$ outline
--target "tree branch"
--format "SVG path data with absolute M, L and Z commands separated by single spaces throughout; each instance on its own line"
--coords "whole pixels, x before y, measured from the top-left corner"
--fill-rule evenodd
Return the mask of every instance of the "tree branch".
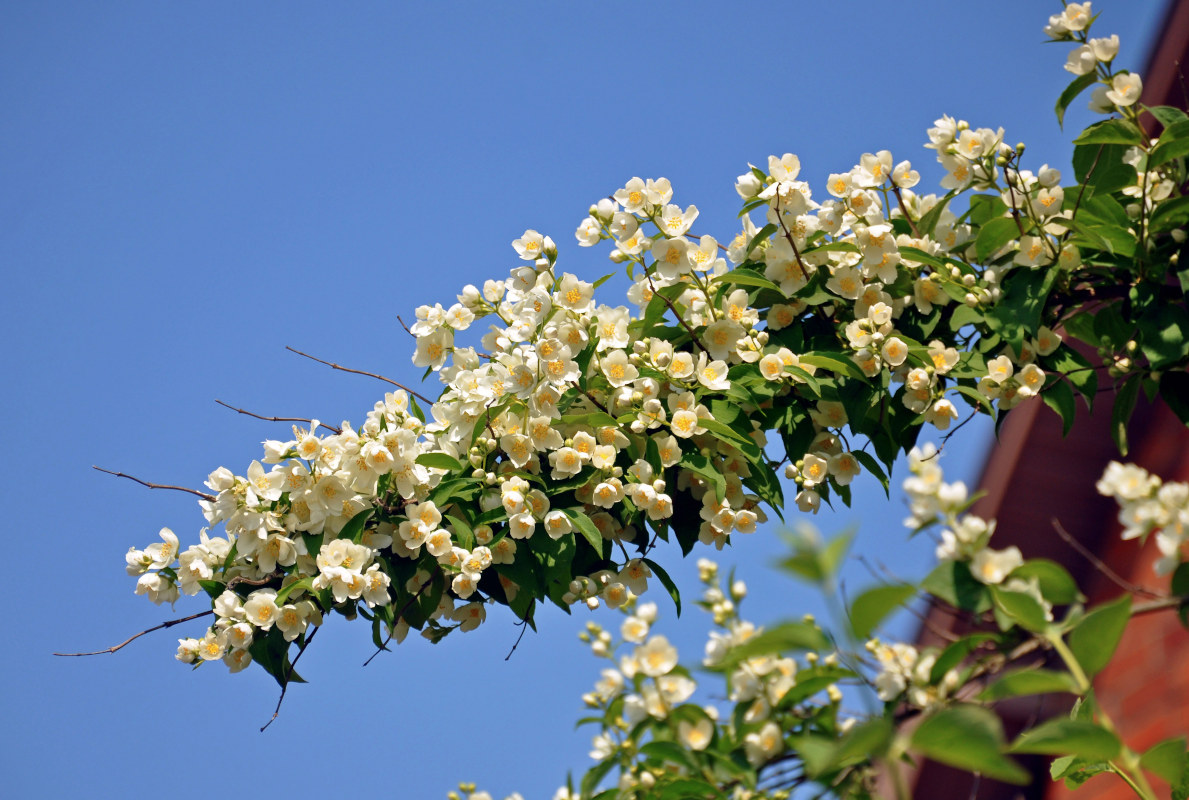
M 202 612 L 185 617 L 168 621 L 140 632 L 130 637 L 118 645 L 100 651 L 67 653 L 52 653 L 56 656 L 69 657 L 89 656 L 114 653 L 126 646 L 138 638 L 151 632 L 172 627 L 179 624 L 213 614 L 213 609 Z
M 265 421 L 276 422 L 300 422 L 311 423 L 315 420 L 304 418 L 293 418 L 270 416 L 264 416 L 247 411 L 241 408 L 237 408 L 219 399 L 215 399 L 216 403 L 241 414 Z M 336 434 L 341 434 L 341 429 L 324 423 L 319 422 L 319 426 L 327 429 Z
M 287 688 L 294 673 L 296 664 L 321 628 L 317 627 L 307 638 L 290 664 L 288 669 L 285 674 L 285 679 L 281 686 L 281 693 L 273 715 L 267 723 L 260 728 L 260 732 L 264 732 L 275 720 L 279 714 L 280 709 L 287 692 Z
M 374 373 L 345 367 L 338 364 L 323 360 L 289 346 L 285 348 L 294 353 L 330 367 L 336 370 L 372 377 L 397 387 L 426 403 L 432 405 L 434 401 L 402 384 L 384 376 Z
M 1058 536 L 1069 545 L 1080 555 L 1090 562 L 1093 567 L 1113 583 L 1131 594 L 1140 595 L 1155 599 L 1166 599 L 1164 596 L 1139 586 L 1121 577 L 1092 552 L 1083 545 L 1074 537 L 1064 529 L 1058 519 L 1052 518 L 1051 523 Z
M 216 497 L 208 493 L 186 487 L 159 484 L 147 482 L 124 473 L 110 470 L 93 465 L 93 469 L 108 474 L 128 479 L 147 487 L 151 489 L 167 489 L 185 492 L 192 494 L 209 501 L 214 501 Z

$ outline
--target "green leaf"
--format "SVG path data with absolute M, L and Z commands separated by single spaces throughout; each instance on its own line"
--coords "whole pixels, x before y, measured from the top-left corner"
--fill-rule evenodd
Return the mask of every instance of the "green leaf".
M 581 508 L 564 508 L 563 512 L 571 521 L 578 531 L 601 558 L 605 541 L 597 528 Z
M 1189 120 L 1189 117 L 1184 110 L 1170 106 L 1144 106 L 1144 110 L 1150 113 L 1164 126 L 1170 126 L 1182 121 Z
M 1121 750 L 1121 744 L 1117 736 L 1094 722 L 1057 717 L 1021 734 L 1009 748 L 1009 752 L 1055 755 L 1070 755 L 1093 760 L 1107 760 L 1115 758 Z
M 1148 225 L 1151 232 L 1159 232 L 1184 228 L 1189 222 L 1189 195 L 1180 197 L 1168 199 L 1157 204 L 1151 214 Z
M 1042 391 L 1041 396 L 1046 405 L 1059 415 L 1062 421 L 1063 429 L 1063 437 L 1068 436 L 1076 418 L 1076 406 L 1073 391 L 1066 382 L 1058 380 Z
M 971 573 L 968 565 L 962 562 L 942 562 L 922 581 L 921 588 L 957 608 L 978 613 L 988 610 L 991 606 L 991 598 L 987 586 L 976 580 Z
M 1030 632 L 1037 633 L 1044 631 L 1048 624 L 1042 606 L 1034 597 L 1026 593 L 1005 590 L 998 586 L 992 586 L 991 591 L 996 607 L 1011 620 Z
M 1084 130 L 1074 141 L 1074 145 L 1101 144 L 1143 145 L 1144 141 L 1143 133 L 1132 122 L 1118 117 L 1093 124 Z
M 1056 605 L 1067 605 L 1082 599 L 1075 581 L 1066 569 L 1056 562 L 1045 559 L 1030 559 L 1013 571 L 1009 577 L 1022 579 L 1026 581 L 1036 577 L 1042 596 L 1050 603 Z
M 1183 120 L 1166 127 L 1160 137 L 1157 144 L 1148 155 L 1147 168 L 1150 171 L 1161 165 L 1178 158 L 1182 158 L 1189 154 L 1189 120 Z
M 1110 194 L 1135 183 L 1137 176 L 1135 168 L 1123 161 L 1128 146 L 1113 144 L 1094 144 L 1075 147 L 1073 162 L 1076 179 L 1086 186 L 1085 196 L 1091 196 L 1095 194 Z M 1067 201 L 1072 196 L 1075 203 L 1077 195 L 1067 195 Z
M 1013 697 L 1054 693 L 1078 693 L 1073 679 L 1068 673 L 1032 668 L 1027 668 L 1006 673 L 979 694 L 978 699 L 985 701 L 995 701 Z
M 779 286 L 759 273 L 748 270 L 735 269 L 715 279 L 715 283 L 726 283 L 744 286 L 752 286 L 780 292 Z
M 956 705 L 927 716 L 912 735 L 911 748 L 937 762 L 1014 784 L 1023 785 L 1031 781 L 1028 772 L 1001 753 L 1004 738 L 1001 724 L 997 716 L 987 709 L 968 705 Z
M 1112 410 L 1111 432 L 1116 445 L 1121 455 L 1126 456 L 1128 452 L 1127 426 L 1137 401 L 1142 377 L 1138 374 L 1130 375 L 1117 392 Z
M 469 551 L 474 548 L 475 543 L 473 531 L 470 525 L 463 519 L 455 515 L 444 515 L 452 527 L 460 547 Z
M 914 596 L 917 587 L 910 585 L 880 585 L 864 591 L 854 601 L 850 610 L 850 619 L 852 630 L 856 639 L 861 641 L 869 638 L 887 616 L 897 610 L 910 598 Z
M 367 522 L 375 512 L 375 507 L 369 507 L 353 516 L 343 527 L 340 531 L 337 538 L 344 539 L 349 539 L 355 543 L 360 543 Z
M 988 221 L 980 230 L 975 242 L 976 255 L 979 262 L 985 262 L 989 257 L 1007 244 L 1021 235 L 1016 219 L 1008 217 L 1000 217 Z
M 686 749 L 674 741 L 653 740 L 641 746 L 640 751 L 643 755 L 661 762 L 667 762 L 687 767 L 696 768 L 696 764 Z
M 643 561 L 659 579 L 674 602 L 677 616 L 680 617 L 682 608 L 680 594 L 677 586 L 668 573 L 658 564 L 654 560 L 644 557 Z
M 1078 77 L 1066 87 L 1060 96 L 1056 104 L 1055 110 L 1059 125 L 1063 126 L 1065 112 L 1072 101 L 1084 90 L 1095 83 L 1098 75 L 1092 71 Z
M 726 480 L 720 471 L 716 469 L 707 457 L 697 452 L 685 452 L 680 462 L 681 467 L 688 470 L 706 481 L 713 488 L 717 500 L 721 502 L 725 496 L 726 488 Z
M 849 357 L 822 352 L 811 352 L 799 356 L 799 362 L 821 369 L 826 369 L 840 376 L 854 377 L 859 380 L 867 380 L 862 371 Z
M 802 650 L 817 651 L 831 649 L 830 642 L 820 629 L 813 625 L 803 622 L 797 621 L 780 624 L 753 636 L 741 644 L 730 649 L 725 657 L 715 668 L 730 671 L 736 665 L 752 657 Z
M 417 464 L 430 468 L 447 470 L 451 472 L 460 473 L 463 469 L 463 464 L 457 459 L 445 453 L 434 452 L 420 454 L 415 460 Z
M 777 225 L 773 223 L 768 223 L 758 230 L 754 236 L 749 241 L 745 253 L 749 253 L 759 244 L 770 237 L 779 229 Z
M 1114 654 L 1131 614 L 1131 595 L 1125 594 L 1115 600 L 1101 605 L 1090 611 L 1068 635 L 1069 647 L 1089 679 L 1104 668 Z
M 947 646 L 937 658 L 930 672 L 929 681 L 935 683 L 943 679 L 946 672 L 959 666 L 966 657 L 986 642 L 993 641 L 997 638 L 994 634 L 984 633 L 976 633 L 961 638 Z
M 1178 786 L 1185 774 L 1187 741 L 1185 736 L 1180 736 L 1163 741 L 1153 746 L 1143 753 L 1140 759 L 1140 766 L 1145 769 L 1155 774 L 1172 786 Z
M 950 200 L 957 194 L 957 190 L 952 190 L 936 202 L 936 204 L 918 221 L 918 230 L 925 235 L 932 236 L 935 230 L 937 224 L 948 205 Z
M 1189 315 L 1184 306 L 1167 303 L 1157 303 L 1154 308 L 1149 309 L 1139 320 L 1138 326 L 1141 334 L 1141 350 L 1148 359 L 1152 369 L 1159 370 L 1171 367 L 1189 356 Z
M 888 495 L 890 483 L 887 475 L 877 460 L 867 452 L 860 450 L 850 451 L 863 467 L 874 475 L 884 488 L 886 496 Z
M 1160 377 L 1159 390 L 1161 397 L 1182 423 L 1189 425 L 1189 374 L 1178 371 L 1167 371 Z
M 295 592 L 312 590 L 314 576 L 306 576 L 283 587 L 277 592 L 274 603 L 279 607 L 284 605 L 288 597 Z

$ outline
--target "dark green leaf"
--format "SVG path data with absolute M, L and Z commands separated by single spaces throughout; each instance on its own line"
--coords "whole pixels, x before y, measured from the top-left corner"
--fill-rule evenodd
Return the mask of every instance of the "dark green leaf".
M 1000 217 L 988 221 L 980 230 L 975 242 L 976 255 L 979 262 L 985 262 L 990 256 L 1021 235 L 1016 219 L 1008 217 Z
M 353 516 L 343 527 L 339 533 L 337 538 L 344 539 L 349 539 L 356 543 L 360 542 L 367 522 L 375 512 L 375 507 L 369 507 Z
M 1189 316 L 1184 305 L 1164 304 L 1156 304 L 1139 319 L 1140 340 L 1141 350 L 1148 359 L 1153 370 L 1165 369 L 1181 362 L 1189 356 Z
M 1093 124 L 1082 132 L 1074 141 L 1075 145 L 1096 144 L 1111 144 L 1140 145 L 1144 143 L 1144 137 L 1135 124 L 1125 119 L 1115 118 Z
M 1148 155 L 1147 166 L 1148 170 L 1153 170 L 1157 167 L 1177 158 L 1182 158 L 1189 154 L 1189 120 L 1183 120 L 1175 123 L 1165 128 L 1160 137 L 1157 144 Z
M 680 594 L 678 588 L 675 583 L 666 571 L 652 559 L 644 558 L 643 560 L 658 578 L 674 602 L 677 616 L 680 617 L 682 608 Z
M 991 711 L 976 706 L 956 705 L 926 717 L 912 735 L 911 747 L 937 762 L 1011 783 L 1023 785 L 1030 781 L 1029 773 L 1002 753 L 1004 738 L 1001 723 Z
M 571 521 L 573 525 L 594 550 L 597 554 L 602 555 L 605 541 L 597 528 L 581 508 L 567 508 L 562 510 Z
M 1009 748 L 1009 752 L 1057 755 L 1070 755 L 1093 760 L 1107 760 L 1115 758 L 1120 752 L 1121 744 L 1117 736 L 1094 722 L 1057 717 L 1021 734 Z
M 1055 605 L 1068 605 L 1082 598 L 1075 581 L 1066 569 L 1056 562 L 1045 559 L 1030 559 L 1012 572 L 1010 577 L 1026 580 L 1036 577 L 1042 596 L 1049 602 Z
M 910 585 L 882 585 L 866 590 L 855 599 L 850 610 L 850 620 L 853 633 L 858 640 L 864 640 L 870 637 L 887 616 L 896 611 L 910 598 L 914 596 L 917 587 Z
M 1100 605 L 1089 612 L 1069 634 L 1068 641 L 1070 649 L 1088 678 L 1092 678 L 1110 661 L 1118 645 L 1131 614 L 1131 595 L 1125 594 L 1116 600 Z
M 931 670 L 929 679 L 932 684 L 942 680 L 948 671 L 957 667 L 973 652 L 983 644 L 996 639 L 995 634 L 983 633 L 976 633 L 964 637 L 948 645 L 937 658 Z
M 922 581 L 921 588 L 957 608 L 981 613 L 991 608 L 991 598 L 987 586 L 976 580 L 971 573 L 968 565 L 962 562 L 942 562 Z
M 1009 591 L 994 585 L 991 590 L 996 607 L 1011 620 L 1025 629 L 1034 633 L 1043 632 L 1048 624 L 1045 618 L 1044 610 L 1038 601 L 1031 595 L 1021 592 Z
M 1012 697 L 1056 693 L 1076 693 L 1076 686 L 1071 676 L 1067 673 L 1040 669 L 1028 668 L 1006 673 L 982 692 L 977 698 L 984 701 L 996 701 Z
M 1183 229 L 1189 222 L 1189 195 L 1180 197 L 1168 199 L 1157 204 L 1153 210 L 1148 222 L 1149 230 L 1154 233 L 1169 230 Z
M 1121 455 L 1126 456 L 1128 452 L 1127 426 L 1137 401 L 1142 377 L 1138 374 L 1130 375 L 1117 392 L 1112 412 L 1111 432 L 1116 445 Z
M 1078 77 L 1067 86 L 1058 99 L 1055 109 L 1059 125 L 1063 127 L 1063 120 L 1065 112 L 1072 101 L 1084 90 L 1095 83 L 1098 75 L 1092 71 Z
M 1086 186 L 1085 196 L 1096 194 L 1110 194 L 1135 183 L 1137 176 L 1135 168 L 1122 160 L 1128 148 L 1126 145 L 1099 144 L 1079 146 L 1075 148 L 1073 162 L 1076 178 Z M 1067 202 L 1072 196 L 1075 203 L 1077 195 L 1072 193 L 1067 196 Z
M 312 589 L 314 577 L 310 576 L 306 576 L 283 587 L 277 592 L 274 603 L 279 607 L 284 605 L 288 597 L 295 592 L 299 591 L 307 591 Z
M 1063 422 L 1063 437 L 1068 435 L 1074 423 L 1076 415 L 1076 406 L 1073 392 L 1069 385 L 1063 381 L 1057 380 L 1040 393 L 1046 405 L 1056 412 Z
M 845 355 L 820 352 L 810 352 L 798 357 L 800 362 L 820 369 L 826 369 L 840 376 L 854 377 L 860 380 L 867 380 L 859 367 Z

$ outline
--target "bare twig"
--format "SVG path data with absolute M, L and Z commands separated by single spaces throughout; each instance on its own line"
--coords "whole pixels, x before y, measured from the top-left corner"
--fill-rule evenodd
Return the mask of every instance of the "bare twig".
M 216 403 L 241 414 L 265 421 L 276 422 L 299 422 L 312 423 L 314 420 L 306 418 L 297 418 L 269 416 L 264 416 L 245 410 L 241 408 L 237 408 L 219 399 L 215 399 Z M 324 423 L 319 422 L 319 426 L 327 429 L 336 434 L 341 434 L 341 429 Z
M 505 661 L 508 661 L 517 648 L 523 638 L 528 627 L 528 623 L 527 620 L 522 620 L 514 624 L 517 626 L 521 626 L 521 630 L 515 642 L 509 652 L 505 657 Z
M 167 489 L 185 492 L 192 494 L 212 502 L 216 499 L 214 495 L 186 487 L 158 484 L 145 481 L 123 473 L 110 470 L 93 465 L 93 469 L 108 474 L 128 479 L 147 487 L 151 489 Z
M 368 666 L 374 658 L 387 649 L 386 646 L 393 637 L 396 625 L 400 622 L 406 610 L 417 600 L 427 587 L 433 583 L 433 578 L 425 582 L 406 602 L 394 615 L 392 625 L 387 636 L 375 653 L 372 654 L 363 664 L 364 667 Z
M 1163 595 L 1151 591 L 1128 581 L 1121 577 L 1092 552 L 1083 545 L 1074 537 L 1064 529 L 1058 519 L 1054 518 L 1050 521 L 1058 535 L 1080 555 L 1090 562 L 1095 569 L 1116 585 L 1132 594 L 1141 595 L 1155 599 L 1164 599 Z
M 690 325 L 677 310 L 673 302 L 664 294 L 657 291 L 651 276 L 646 273 L 647 278 L 650 290 L 656 295 L 660 296 L 670 311 L 672 311 L 678 322 L 684 327 L 691 337 L 694 344 L 704 353 L 708 353 L 708 351 L 698 338 L 694 330 Z
M 917 225 L 910 215 L 902 194 L 900 187 L 893 184 L 893 192 L 898 202 L 899 207 L 903 216 L 908 222 L 915 238 L 921 238 L 921 234 Z
M 371 372 L 349 368 L 318 358 L 287 345 L 285 349 L 340 371 L 367 376 L 380 380 L 403 390 L 425 403 L 432 405 L 434 401 L 404 385 L 387 377 Z
M 321 628 L 315 628 L 313 632 L 306 638 L 305 642 L 300 648 L 298 653 L 290 663 L 289 667 L 285 674 L 285 679 L 282 683 L 280 696 L 273 715 L 267 723 L 260 728 L 260 732 L 264 732 L 272 723 L 277 717 L 286 694 L 288 686 L 291 678 L 294 673 L 296 664 Z
M 52 653 L 56 656 L 72 657 L 98 655 L 114 653 L 126 646 L 139 637 L 158 630 L 169 628 L 182 623 L 213 614 L 213 609 L 185 617 L 168 621 L 140 632 L 130 637 L 118 645 L 100 651 L 67 653 Z

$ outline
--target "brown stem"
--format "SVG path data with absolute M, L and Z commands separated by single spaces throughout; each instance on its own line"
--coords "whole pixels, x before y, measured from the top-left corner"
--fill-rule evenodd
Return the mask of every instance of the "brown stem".
M 281 687 L 281 693 L 273 715 L 265 725 L 260 728 L 260 732 L 264 732 L 278 716 L 281 706 L 286 695 L 287 689 L 291 678 L 294 673 L 296 664 L 321 628 L 316 628 L 306 639 L 304 644 L 300 647 L 299 651 L 290 664 Z
M 399 388 L 420 400 L 428 404 L 432 405 L 434 401 L 402 384 L 384 376 L 374 373 L 345 367 L 338 364 L 323 360 L 286 345 L 286 349 L 297 354 L 328 366 L 334 369 L 350 373 L 363 375 L 377 379 Z
M 373 659 L 386 649 L 386 646 L 393 637 L 396 625 L 403 616 L 404 612 L 417 600 L 427 587 L 433 583 L 434 579 L 432 576 L 412 595 L 394 616 L 392 626 L 388 635 L 379 648 L 364 662 L 363 667 L 369 665 Z
M 120 472 L 110 470 L 93 465 L 93 469 L 108 474 L 128 479 L 147 487 L 151 489 L 167 489 L 185 492 L 192 494 L 209 501 L 214 501 L 216 497 L 208 493 L 186 487 L 151 483 Z
M 1056 518 L 1052 518 L 1051 523 L 1059 537 L 1069 545 L 1080 555 L 1090 562 L 1093 567 L 1113 583 L 1130 593 L 1157 599 L 1168 599 L 1163 596 L 1128 581 L 1121 577 L 1091 551 L 1083 545 L 1065 529 Z
M 241 408 L 237 408 L 219 399 L 215 399 L 216 403 L 241 414 L 265 421 L 276 422 L 299 422 L 312 423 L 314 420 L 306 418 L 293 418 L 270 416 L 264 416 L 247 411 Z M 341 434 L 341 429 L 324 423 L 319 422 L 319 426 L 327 429 L 336 434 Z
M 908 222 L 915 238 L 921 238 L 921 234 L 917 225 L 910 215 L 902 195 L 900 187 L 893 184 L 893 192 L 897 199 L 899 207 L 903 216 Z
M 650 274 L 649 276 L 646 271 L 646 275 L 650 289 L 654 295 L 659 295 L 673 313 L 677 320 L 686 330 L 690 335 L 693 342 L 704 354 L 709 352 L 700 341 L 692 328 L 677 310 L 672 301 L 665 295 L 657 291 Z
M 182 623 L 213 614 L 213 609 L 185 617 L 168 621 L 140 632 L 130 637 L 118 645 L 100 651 L 67 653 L 52 653 L 56 656 L 72 657 L 98 655 L 114 653 L 121 649 L 140 637 L 153 631 L 169 628 Z

